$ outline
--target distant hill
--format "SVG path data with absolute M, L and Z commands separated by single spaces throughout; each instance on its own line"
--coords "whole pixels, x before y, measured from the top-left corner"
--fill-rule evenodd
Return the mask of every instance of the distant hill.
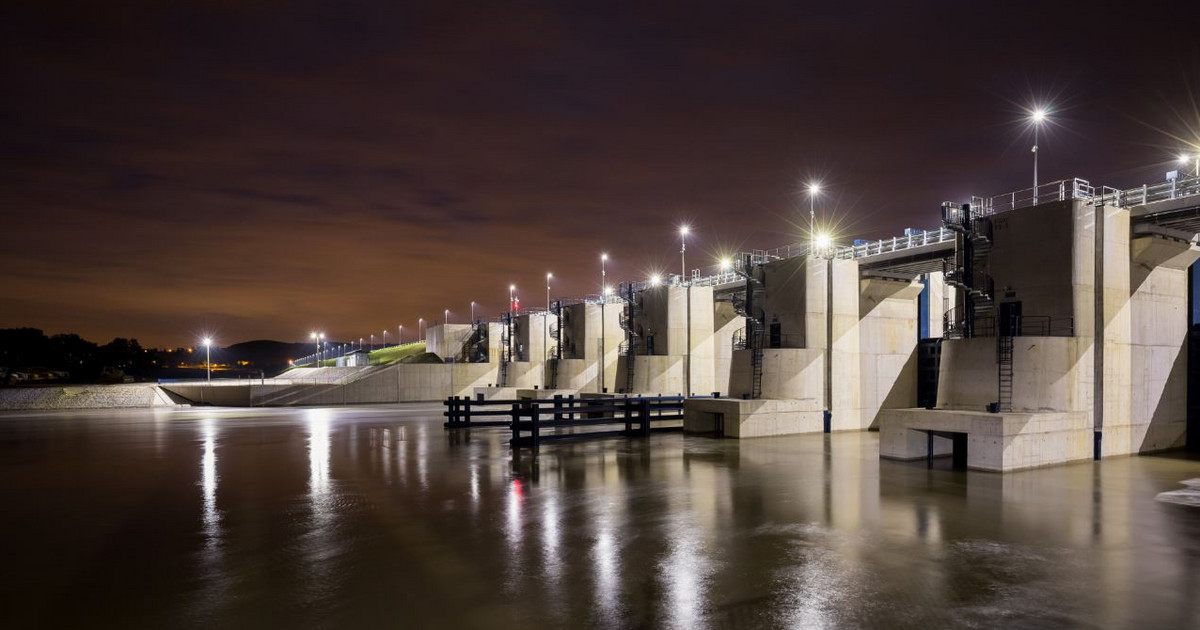
M 296 359 L 314 352 L 316 347 L 311 343 L 293 343 L 270 340 L 254 340 L 235 344 L 222 349 L 221 358 L 231 364 L 237 361 L 248 361 L 252 365 L 261 369 L 279 368 L 286 367 L 290 359 Z

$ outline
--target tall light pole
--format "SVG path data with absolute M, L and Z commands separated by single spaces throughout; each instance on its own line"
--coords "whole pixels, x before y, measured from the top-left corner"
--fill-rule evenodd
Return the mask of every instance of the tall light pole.
M 386 328 L 382 330 L 382 347 L 385 348 L 387 347 L 387 342 L 386 338 L 387 332 L 388 332 Z
M 372 334 L 370 334 L 370 350 L 373 351 L 375 350 L 375 336 L 372 332 Z
M 1047 114 L 1045 110 L 1039 108 L 1030 113 L 1030 119 L 1034 128 L 1034 141 L 1032 149 L 1033 157 L 1033 204 L 1037 206 L 1038 198 L 1038 154 L 1039 134 L 1041 126 L 1047 118 Z
M 403 325 L 398 325 L 398 334 L 397 341 L 398 345 L 403 345 L 402 335 L 403 333 Z
M 686 252 L 686 238 L 690 231 L 689 226 L 685 224 L 679 228 L 679 232 L 681 243 L 681 283 L 685 282 L 687 277 L 685 256 Z
M 424 340 L 423 327 L 424 320 L 422 316 L 418 321 L 418 341 Z
M 471 319 L 471 323 L 473 324 L 475 323 L 476 303 L 475 301 L 471 301 L 470 304 Z
M 1193 157 L 1186 154 L 1181 154 L 1179 157 L 1179 164 L 1186 169 L 1188 162 L 1194 159 L 1195 161 L 1195 169 L 1194 176 L 1200 176 L 1200 153 Z
M 325 338 L 325 333 L 321 332 L 322 333 L 318 333 L 318 362 L 317 367 L 321 367 L 321 361 L 323 357 L 322 353 L 326 346 L 324 342 Z
M 210 351 L 212 339 L 207 337 L 202 340 L 206 350 L 206 378 L 207 382 L 211 382 L 211 370 Z
M 444 309 L 444 324 L 447 325 L 451 322 L 449 322 L 450 311 L 449 309 Z
M 815 236 L 816 232 L 815 227 L 815 199 L 820 191 L 820 184 L 817 182 L 813 182 L 808 185 L 807 189 L 810 199 L 810 229 L 809 240 L 810 248 L 809 255 L 812 256 L 815 250 Z
M 546 277 L 546 311 L 543 317 L 544 330 L 543 347 L 543 363 L 548 359 L 548 326 L 550 310 L 550 304 L 551 282 L 553 275 L 551 272 L 547 272 Z
M 682 270 L 681 283 L 685 283 L 686 317 L 685 347 L 686 351 L 685 362 L 685 375 L 684 390 L 682 394 L 685 398 L 691 394 L 690 382 L 691 370 L 691 323 L 690 312 L 691 308 L 690 297 L 690 283 L 686 283 L 686 263 L 685 259 L 686 245 L 686 238 L 689 233 L 689 226 L 683 224 L 680 228 L 681 250 L 681 264 Z M 631 389 L 631 384 L 627 382 L 627 388 Z
M 315 351 L 314 356 L 317 357 L 317 361 L 314 367 L 319 367 L 319 360 L 320 344 L 317 332 L 313 331 L 314 332 L 310 332 L 310 340 L 312 340 L 315 345 Z
M 605 330 L 606 326 L 605 317 L 605 304 L 607 300 L 608 290 L 606 283 L 606 263 L 608 259 L 608 255 L 602 252 L 600 257 L 601 261 L 601 317 L 600 322 L 601 342 L 598 362 L 599 364 L 599 375 L 598 392 L 603 393 L 605 390 L 605 359 L 606 349 Z

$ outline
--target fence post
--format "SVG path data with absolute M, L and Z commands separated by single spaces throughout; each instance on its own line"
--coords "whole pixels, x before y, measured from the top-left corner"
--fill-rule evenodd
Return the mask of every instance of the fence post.
M 639 415 L 641 426 L 641 430 L 643 437 L 648 437 L 650 433 L 650 424 L 649 401 L 642 398 L 639 402 Z
M 539 403 L 526 403 L 527 407 L 527 411 L 530 415 L 532 428 L 531 433 L 533 445 L 535 448 L 539 445 L 540 437 L 540 418 Z
M 511 430 L 512 436 L 509 443 L 515 447 L 519 445 L 520 427 L 519 421 L 520 415 L 519 403 L 514 402 L 511 406 L 510 416 L 511 418 Z
M 457 402 L 454 396 L 450 396 L 446 402 L 448 414 L 448 423 L 452 429 L 458 424 L 458 415 Z
M 625 434 L 627 437 L 632 435 L 632 400 L 628 398 L 623 400 L 624 414 Z M 615 409 L 614 414 L 615 416 Z
M 471 425 L 471 399 L 467 396 L 462 396 L 462 416 L 461 420 L 468 429 Z
M 554 412 L 553 419 L 556 422 L 562 422 L 562 400 L 563 398 L 561 394 L 555 394 L 553 397 Z
M 574 411 L 575 405 L 575 398 L 574 394 L 568 395 L 568 409 L 570 410 L 568 414 L 568 419 L 572 421 L 576 419 Z

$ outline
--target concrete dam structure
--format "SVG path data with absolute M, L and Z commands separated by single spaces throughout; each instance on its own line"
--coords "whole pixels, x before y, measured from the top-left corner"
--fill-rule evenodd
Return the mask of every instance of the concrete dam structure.
M 1200 257 L 1200 176 L 1122 191 L 1095 187 L 1083 180 L 1064 180 L 1028 190 L 941 206 L 941 227 L 847 246 L 816 240 L 775 250 L 746 252 L 713 268 L 663 282 L 625 282 L 606 294 L 550 302 L 549 308 L 506 313 L 493 321 L 429 326 L 425 339 L 427 361 L 355 368 L 297 367 L 276 378 L 241 384 L 163 384 L 173 394 L 198 403 L 233 405 L 330 405 L 475 398 L 544 398 L 552 394 L 602 396 L 684 394 L 685 430 L 738 438 L 826 431 L 880 431 L 880 456 L 904 460 L 952 456 L 956 465 L 983 470 L 1006 471 L 1104 456 L 1144 453 L 1182 447 L 1188 435 L 1188 341 L 1194 301 L 1192 264 Z

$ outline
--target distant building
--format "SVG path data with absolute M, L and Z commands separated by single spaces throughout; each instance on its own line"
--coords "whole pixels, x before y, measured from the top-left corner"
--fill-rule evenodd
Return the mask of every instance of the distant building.
M 369 353 L 365 350 L 355 350 L 336 358 L 335 363 L 336 367 L 365 367 L 369 365 Z

